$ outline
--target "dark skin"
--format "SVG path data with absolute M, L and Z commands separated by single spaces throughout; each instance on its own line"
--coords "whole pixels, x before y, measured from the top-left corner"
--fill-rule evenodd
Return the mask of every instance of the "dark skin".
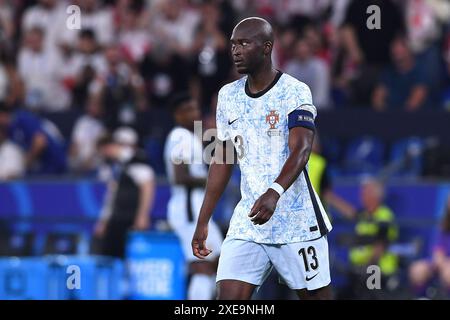
M 194 121 L 197 121 L 201 119 L 201 114 L 200 109 L 196 101 L 193 99 L 182 103 L 177 107 L 174 113 L 175 122 L 182 127 L 192 132 L 194 131 Z M 174 168 L 174 173 L 175 183 L 181 185 L 193 188 L 204 188 L 207 179 L 203 178 L 194 177 L 189 173 L 189 169 L 187 165 L 182 163 L 183 164 L 173 164 Z M 190 274 L 202 274 L 213 275 L 217 267 L 217 261 L 210 262 L 208 261 L 197 261 L 191 263 L 189 267 Z
M 248 75 L 249 88 L 252 93 L 256 93 L 268 87 L 277 75 L 277 70 L 272 66 L 271 55 L 273 44 L 273 34 L 271 26 L 265 20 L 257 18 L 249 18 L 240 22 L 233 31 L 231 39 L 231 53 L 237 69 L 239 73 Z M 232 163 L 227 165 L 224 159 L 226 150 L 231 144 L 225 144 L 217 144 L 215 152 L 215 160 L 222 159 L 222 162 L 215 161 L 211 164 L 207 182 L 205 198 L 201 209 L 199 218 L 192 242 L 193 254 L 203 260 L 211 251 L 205 246 L 208 233 L 208 222 L 218 201 L 230 179 L 233 167 Z M 314 137 L 314 131 L 301 127 L 290 128 L 288 142 L 290 154 L 275 182 L 279 183 L 286 191 L 301 173 L 309 159 Z M 258 198 L 250 211 L 249 216 L 255 225 L 261 225 L 269 221 L 275 211 L 280 195 L 272 189 L 268 189 L 265 193 Z M 218 300 L 249 300 L 257 286 L 246 282 L 235 280 L 223 280 L 218 283 Z M 300 299 L 331 299 L 330 285 L 313 291 L 303 290 L 295 290 Z

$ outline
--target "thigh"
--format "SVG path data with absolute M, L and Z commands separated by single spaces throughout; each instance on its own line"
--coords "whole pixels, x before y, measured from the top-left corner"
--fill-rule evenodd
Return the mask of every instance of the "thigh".
M 222 246 L 217 273 L 217 279 L 219 290 L 222 288 L 222 296 L 226 295 L 223 291 L 231 287 L 234 294 L 237 287 L 248 287 L 253 289 L 261 285 L 267 277 L 272 269 L 272 265 L 267 254 L 261 244 L 242 240 L 226 238 Z M 241 284 L 241 282 L 251 285 Z
M 333 299 L 333 293 L 332 295 L 331 285 L 327 285 L 327 286 L 314 290 L 309 290 L 305 289 L 297 290 L 296 291 L 297 296 L 302 300 L 329 300 Z
M 250 300 L 252 296 L 254 291 L 258 287 L 255 285 L 247 282 L 236 280 L 220 280 L 217 285 L 217 300 Z
M 310 291 L 316 290 L 328 286 L 331 281 L 329 263 L 328 245 L 326 235 L 316 240 L 286 244 L 279 246 L 268 246 L 267 250 L 272 263 L 282 279 L 291 289 L 296 290 L 306 289 Z

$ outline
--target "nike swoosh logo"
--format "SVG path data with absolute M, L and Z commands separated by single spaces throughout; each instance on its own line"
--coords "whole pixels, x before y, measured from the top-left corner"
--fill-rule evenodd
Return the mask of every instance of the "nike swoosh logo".
M 240 118 L 238 118 L 232 121 L 228 120 L 228 125 L 231 125 L 232 124 Z
M 311 277 L 306 276 L 306 281 L 309 281 L 316 277 L 319 273 L 317 273 L 313 276 Z

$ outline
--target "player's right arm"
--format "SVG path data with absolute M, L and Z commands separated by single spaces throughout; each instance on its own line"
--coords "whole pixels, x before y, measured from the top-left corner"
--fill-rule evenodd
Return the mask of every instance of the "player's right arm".
M 211 218 L 213 212 L 231 177 L 233 167 L 233 163 L 227 163 L 226 155 L 235 152 L 233 145 L 231 142 L 216 143 L 214 157 L 212 163 L 211 163 L 208 175 L 205 195 L 197 223 L 192 242 L 192 246 L 193 254 L 198 258 L 203 259 L 212 252 L 206 246 L 206 241 L 208 234 L 208 224 Z

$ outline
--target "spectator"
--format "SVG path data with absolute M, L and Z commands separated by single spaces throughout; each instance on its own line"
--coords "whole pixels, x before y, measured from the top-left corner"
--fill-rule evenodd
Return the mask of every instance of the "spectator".
M 64 172 L 66 168 L 66 160 L 62 137 L 57 129 L 50 121 L 39 118 L 31 112 L 23 110 L 18 110 L 14 112 L 10 109 L 3 106 L 0 109 L 0 126 L 7 129 L 9 139 L 20 146 L 25 151 L 25 164 L 28 172 L 34 174 L 59 174 Z
M 192 54 L 192 52 L 195 36 L 195 32 L 200 22 L 200 16 L 198 12 L 188 7 L 185 0 L 166 0 L 158 2 L 157 8 L 155 8 L 155 14 L 152 25 L 152 32 L 157 38 L 157 42 L 163 41 L 172 52 L 176 53 L 182 56 L 188 56 Z
M 14 20 L 14 8 L 9 1 L 1 0 L 0 3 L 0 43 L 4 43 L 8 48 L 8 49 L 12 49 L 13 38 L 16 30 Z
M 70 96 L 68 91 L 63 85 L 63 69 L 64 63 L 61 56 L 58 51 L 44 48 L 43 43 L 44 31 L 39 28 L 32 28 L 26 33 L 24 46 L 20 50 L 18 58 L 18 71 L 25 85 L 25 102 L 26 106 L 33 110 L 54 111 L 60 111 L 69 108 Z
M 69 60 L 67 62 L 64 67 L 64 81 L 67 87 L 72 88 L 72 105 L 76 107 L 80 108 L 86 105 L 89 92 L 89 88 L 95 79 L 100 75 L 106 73 L 107 69 L 107 63 L 103 54 L 100 50 L 93 31 L 89 29 L 80 31 L 78 41 L 77 51 L 73 53 Z
M 427 79 L 424 70 L 426 66 L 422 65 L 416 61 L 405 39 L 401 37 L 397 37 L 392 43 L 391 48 L 392 65 L 385 69 L 381 76 L 380 81 L 375 90 L 372 99 L 372 103 L 375 110 L 381 111 L 387 108 L 398 109 L 402 108 L 408 111 L 414 111 L 425 106 L 427 102 L 428 89 L 426 83 Z
M 119 43 L 125 54 L 125 58 L 132 63 L 140 63 L 151 48 L 152 38 L 148 31 L 142 27 L 140 18 L 143 13 L 140 9 L 129 5 L 122 14 L 122 18 L 120 26 L 119 37 Z
M 99 0 L 79 0 L 74 3 L 79 6 L 82 13 L 81 24 L 81 30 L 88 29 L 93 30 L 96 39 L 101 47 L 105 47 L 113 44 L 115 28 L 114 27 L 112 10 L 108 7 L 103 6 Z M 76 44 L 79 30 L 71 30 L 64 26 L 66 22 L 64 18 L 64 25 L 60 25 L 58 29 L 60 37 L 60 41 L 66 48 L 73 48 L 74 44 Z M 67 19 L 67 14 L 65 16 Z
M 330 106 L 329 91 L 330 93 L 329 72 L 328 67 L 324 61 L 312 55 L 311 48 L 308 43 L 304 38 L 299 38 L 296 43 L 295 48 L 295 55 L 293 59 L 286 64 L 285 69 L 286 72 L 309 86 L 313 95 L 314 103 L 319 109 L 329 108 Z
M 404 3 L 405 9 L 406 22 L 408 41 L 411 49 L 421 64 L 426 65 L 425 72 L 428 80 L 429 100 L 434 104 L 438 104 L 439 89 L 440 89 L 443 72 L 440 50 L 441 45 L 440 40 L 442 33 L 442 23 L 450 22 L 450 2 L 443 0 L 416 0 L 414 1 L 408 1 Z
M 41 29 L 45 37 L 44 42 L 44 50 L 58 50 L 60 42 L 59 38 L 62 30 L 66 30 L 66 21 L 67 15 L 65 11 L 66 7 L 65 1 L 53 0 L 39 0 L 37 4 L 27 9 L 23 15 L 22 24 L 22 32 L 26 33 L 33 29 Z
M 96 150 L 98 140 L 107 132 L 101 120 L 102 112 L 102 107 L 98 97 L 92 96 L 89 100 L 87 107 L 86 113 L 76 120 L 72 134 L 72 142 L 70 150 L 70 166 L 75 172 L 82 173 L 86 173 L 93 172 L 98 166 L 100 162 Z
M 23 152 L 16 144 L 10 141 L 7 137 L 7 129 L 0 126 L 0 182 L 3 181 L 14 179 L 22 177 L 25 172 L 25 161 L 24 157 Z
M 419 297 L 426 296 L 426 290 L 429 283 L 435 276 L 438 276 L 441 284 L 447 295 L 447 297 L 450 296 L 450 196 L 449 194 L 447 201 L 440 228 L 438 233 L 437 240 L 431 252 L 431 256 L 426 259 L 414 262 L 410 267 L 409 273 L 410 281 L 412 285 L 414 293 Z
M 209 112 L 204 108 L 210 105 L 212 96 L 217 92 L 230 73 L 231 65 L 229 57 L 229 53 L 225 31 L 221 29 L 220 23 L 221 19 L 221 14 L 218 5 L 212 1 L 207 1 L 201 5 L 202 20 L 195 36 L 194 49 L 196 56 L 195 63 L 195 73 L 199 80 L 200 100 L 200 105 L 205 112 Z
M 144 59 L 140 66 L 140 72 L 145 81 L 146 91 L 148 92 L 150 105 L 157 108 L 161 108 L 167 105 L 172 92 L 184 91 L 188 90 L 189 80 L 189 67 L 186 61 L 177 54 L 171 52 L 167 46 L 162 42 L 160 43 L 155 43 L 155 45 L 151 51 Z
M 100 254 L 122 258 L 125 253 L 126 236 L 130 229 L 141 230 L 147 230 L 150 225 L 150 218 L 149 214 L 153 206 L 155 187 L 155 183 L 154 172 L 143 155 L 135 148 L 137 141 L 137 137 L 136 133 L 129 135 L 129 129 L 125 130 L 121 128 L 114 136 L 120 140 L 117 141 L 110 138 L 100 139 L 99 144 L 100 152 L 104 158 L 117 165 L 118 169 L 118 173 L 116 179 L 112 178 L 108 181 L 108 189 L 107 194 L 100 218 L 95 228 L 95 235 L 101 239 L 101 245 Z
M 141 75 L 123 61 L 123 57 L 118 46 L 114 45 L 105 48 L 105 55 L 107 62 L 107 69 L 106 73 L 102 74 L 93 86 L 92 93 L 101 95 L 103 103 L 105 107 L 105 122 L 108 128 L 113 130 L 122 125 L 133 126 L 136 124 L 136 115 L 138 111 L 144 111 L 147 105 L 144 82 Z
M 15 65 L 10 57 L 9 57 L 4 53 L 0 55 L 0 101 L 4 102 L 6 106 L 11 107 L 16 106 L 21 104 L 23 99 L 24 93 L 24 85 L 17 70 Z
M 349 61 L 353 65 L 354 71 L 351 86 L 350 98 L 353 105 L 369 105 L 371 96 L 379 74 L 379 68 L 389 64 L 389 50 L 391 43 L 396 35 L 400 33 L 404 33 L 404 19 L 399 7 L 395 4 L 393 0 L 353 0 L 348 6 L 343 25 L 340 32 L 340 36 L 343 48 Z M 370 5 L 377 5 L 380 9 L 382 27 L 378 30 L 372 30 L 367 27 L 367 20 L 369 16 L 366 11 Z

